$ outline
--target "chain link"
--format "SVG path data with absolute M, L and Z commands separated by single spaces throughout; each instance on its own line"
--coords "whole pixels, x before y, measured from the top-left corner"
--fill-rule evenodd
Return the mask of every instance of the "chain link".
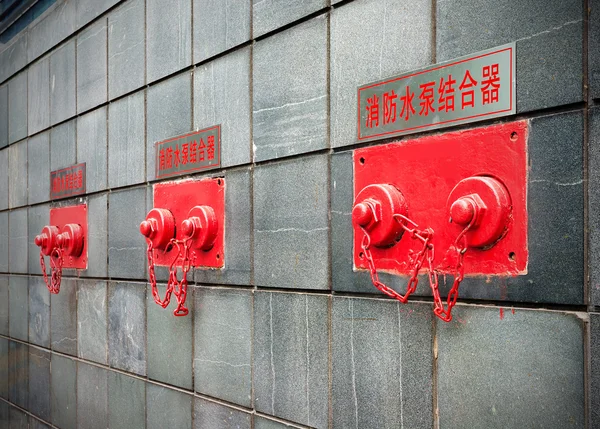
M 40 264 L 45 284 L 50 292 L 51 294 L 59 294 L 62 277 L 62 271 L 64 259 L 63 258 L 63 252 L 61 248 L 55 247 L 52 251 L 50 255 L 51 278 L 48 281 L 47 269 L 43 252 L 40 250 Z
M 474 220 L 458 235 L 454 243 L 447 252 L 447 257 L 451 252 L 456 252 L 456 262 L 453 273 L 454 277 L 453 284 L 447 296 L 445 308 L 439 292 L 439 276 L 434 267 L 434 261 L 435 253 L 432 241 L 434 232 L 430 227 L 423 230 L 418 229 L 418 225 L 406 216 L 397 214 L 393 216 L 413 240 L 421 241 L 423 245 L 419 251 L 415 252 L 411 250 L 409 254 L 409 262 L 411 266 L 411 276 L 408 282 L 406 293 L 402 295 L 380 281 L 378 275 L 370 248 L 371 239 L 368 231 L 361 227 L 364 234 L 361 246 L 363 253 L 368 265 L 372 282 L 375 287 L 387 295 L 404 303 L 408 301 L 410 295 L 415 292 L 418 284 L 418 276 L 426 259 L 427 261 L 427 274 L 434 301 L 434 314 L 442 320 L 448 322 L 452 320 L 452 309 L 456 303 L 460 284 L 464 278 L 464 255 L 468 248 L 466 234 L 474 224 Z

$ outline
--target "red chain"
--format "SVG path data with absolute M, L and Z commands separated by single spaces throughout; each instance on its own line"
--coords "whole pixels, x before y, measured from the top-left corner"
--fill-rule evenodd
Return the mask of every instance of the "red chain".
M 442 320 L 448 322 L 452 320 L 451 312 L 458 298 L 458 291 L 460 284 L 464 278 L 464 255 L 468 248 L 466 234 L 473 224 L 474 220 L 458 235 L 453 246 L 449 249 L 448 254 L 453 250 L 457 253 L 457 262 L 454 269 L 454 278 L 453 285 L 447 297 L 447 308 L 445 308 L 439 293 L 439 277 L 433 266 L 434 255 L 434 246 L 432 242 L 434 231 L 430 228 L 419 230 L 417 224 L 405 216 L 396 214 L 394 218 L 399 221 L 404 230 L 410 234 L 412 239 L 422 241 L 423 247 L 417 252 L 411 251 L 409 257 L 411 266 L 411 274 L 405 295 L 401 295 L 380 281 L 370 249 L 370 236 L 366 230 L 362 228 L 364 235 L 361 246 L 369 267 L 372 282 L 375 287 L 387 295 L 406 303 L 410 295 L 415 292 L 418 284 L 418 275 L 425 260 L 428 260 L 427 271 L 428 277 L 434 300 L 434 314 Z M 408 227 L 409 222 L 413 228 Z
M 64 259 L 63 258 L 62 249 L 55 247 L 52 251 L 50 255 L 51 277 L 51 281 L 48 280 L 47 270 L 44 257 L 44 255 L 40 250 L 40 264 L 44 279 L 46 285 L 50 293 L 57 294 L 59 293 L 61 284 L 63 263 Z
M 191 262 L 189 256 L 189 251 L 192 241 L 188 239 L 180 240 L 171 239 L 170 246 L 176 246 L 178 250 L 176 255 L 169 267 L 169 277 L 166 288 L 165 298 L 161 299 L 158 291 L 155 274 L 155 268 L 153 250 L 153 246 L 151 240 L 147 240 L 148 244 L 147 252 L 149 276 L 154 301 L 159 305 L 164 308 L 168 307 L 172 294 L 174 293 L 178 304 L 173 313 L 176 316 L 185 316 L 190 312 L 185 305 L 187 294 L 187 274 L 191 267 Z M 182 269 L 183 275 L 181 281 L 177 280 L 177 268 L 176 263 L 181 258 L 182 260 Z

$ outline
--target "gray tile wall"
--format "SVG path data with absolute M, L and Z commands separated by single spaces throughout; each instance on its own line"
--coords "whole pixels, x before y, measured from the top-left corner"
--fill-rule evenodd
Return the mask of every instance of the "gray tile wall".
M 0 427 L 220 428 L 455 427 L 595 427 L 599 420 L 597 310 L 600 294 L 598 275 L 598 114 L 600 41 L 597 0 L 581 1 L 401 0 L 175 0 L 167 6 L 160 0 L 59 0 L 0 50 Z M 352 152 L 356 147 L 356 89 L 359 85 L 510 42 L 517 43 L 517 107 L 520 119 L 529 121 L 528 156 L 529 274 L 515 278 L 465 279 L 453 322 L 447 325 L 433 317 L 426 278 L 419 285 L 417 302 L 403 305 L 377 294 L 367 273 L 353 271 L 351 212 L 354 194 Z M 174 300 L 166 310 L 154 304 L 148 282 L 146 244 L 138 228 L 152 204 L 155 175 L 155 142 L 220 123 L 222 129 L 221 168 L 185 178 L 221 177 L 225 178 L 225 266 L 221 269 L 193 269 L 189 276 L 188 317 L 173 317 Z M 88 203 L 88 270 L 65 270 L 59 295 L 49 294 L 41 274 L 35 236 L 48 221 L 51 207 Z M 81 197 L 50 203 L 48 173 L 80 162 L 87 164 L 87 193 Z M 381 279 L 395 289 L 404 290 L 407 278 L 381 273 Z M 164 294 L 166 269 L 159 271 L 159 291 Z

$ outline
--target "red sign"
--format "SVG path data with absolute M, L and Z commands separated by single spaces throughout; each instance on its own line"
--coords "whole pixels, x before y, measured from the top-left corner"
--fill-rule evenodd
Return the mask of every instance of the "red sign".
M 52 200 L 79 195 L 86 193 L 86 163 L 82 163 L 59 170 L 52 171 L 50 175 L 50 199 Z

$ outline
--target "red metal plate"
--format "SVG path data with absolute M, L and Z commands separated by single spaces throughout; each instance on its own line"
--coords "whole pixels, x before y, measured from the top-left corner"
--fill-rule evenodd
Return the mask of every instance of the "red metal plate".
M 213 247 L 207 251 L 194 248 L 190 249 L 190 255 L 192 266 L 197 267 L 203 267 L 220 268 L 224 266 L 224 252 L 225 182 L 223 178 L 216 179 L 188 180 L 155 184 L 153 188 L 154 196 L 154 207 L 167 209 L 171 211 L 175 221 L 176 239 L 182 239 L 181 224 L 188 216 L 189 210 L 196 206 L 206 205 L 212 207 L 215 212 L 218 224 L 218 233 Z M 161 266 L 169 266 L 176 256 L 177 249 L 172 249 L 165 253 L 160 251 L 155 251 L 155 264 Z
M 65 254 L 63 266 L 65 268 L 87 269 L 88 257 L 88 233 L 87 210 L 87 204 L 73 206 L 56 208 L 50 209 L 50 225 L 56 226 L 62 232 L 63 225 L 70 224 L 76 224 L 80 225 L 83 231 L 83 249 L 79 257 L 67 256 Z
M 500 180 L 509 191 L 512 204 L 512 216 L 505 236 L 492 247 L 486 250 L 470 248 L 464 256 L 465 274 L 512 276 L 527 273 L 528 254 L 527 237 L 527 121 L 506 124 L 430 136 L 362 149 L 354 151 L 354 192 L 355 198 L 363 188 L 371 184 L 384 183 L 393 185 L 403 193 L 408 206 L 408 217 L 419 225 L 420 230 L 430 227 L 434 230 L 435 268 L 442 272 L 453 272 L 444 256 L 462 228 L 449 222 L 447 200 L 454 187 L 462 180 L 472 176 L 490 176 Z M 412 241 L 409 234 L 404 234 L 401 240 L 392 247 L 384 249 L 375 247 L 371 248 L 377 269 L 403 275 L 409 274 L 408 254 L 411 249 L 418 250 L 422 244 Z M 368 269 L 366 261 L 360 257 L 362 232 L 354 227 L 354 264 L 357 269 Z

